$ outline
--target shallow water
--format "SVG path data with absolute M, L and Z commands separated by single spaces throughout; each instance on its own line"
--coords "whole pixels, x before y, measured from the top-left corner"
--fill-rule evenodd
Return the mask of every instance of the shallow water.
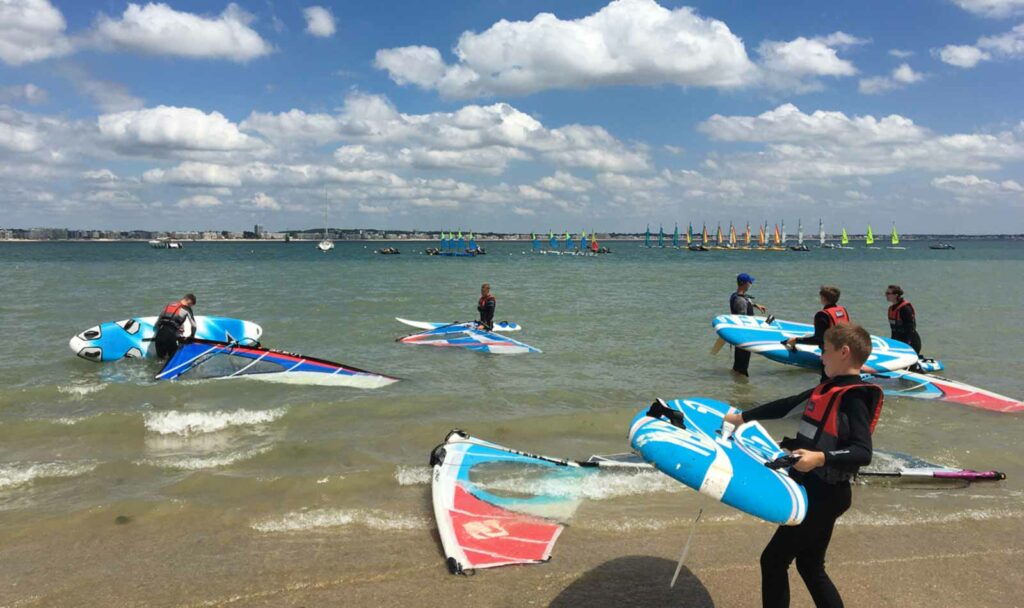
M 473 259 L 439 259 L 417 254 L 426 244 L 398 243 L 402 256 L 374 256 L 374 245 L 341 242 L 332 254 L 319 254 L 312 243 L 189 243 L 182 251 L 152 250 L 143 243 L 0 243 L 0 283 L 8 288 L 0 307 L 6 345 L 0 357 L 0 538 L 46 536 L 58 525 L 89 527 L 93 510 L 165 518 L 187 529 L 189 521 L 215 513 L 260 535 L 343 525 L 401 531 L 434 527 L 428 501 L 428 454 L 451 427 L 531 452 L 578 458 L 624 450 L 631 416 L 656 397 L 707 396 L 745 406 L 810 388 L 816 375 L 753 357 L 749 383 L 732 379 L 729 349 L 710 357 L 712 316 L 725 312 L 737 272 L 756 276 L 754 295 L 779 318 L 810 321 L 821 283 L 840 285 L 853 318 L 875 333 L 888 335 L 883 292 L 887 283 L 901 283 L 918 312 L 925 353 L 945 361 L 947 376 L 1018 398 L 1024 396 L 1024 366 L 1018 353 L 1024 334 L 1018 311 L 1024 289 L 1018 281 L 1024 246 L 1008 241 L 959 241 L 956 251 L 930 251 L 923 242 L 908 242 L 908 251 L 714 252 L 644 249 L 637 242 L 610 243 L 614 254 L 592 258 L 527 255 L 528 243 L 488 243 L 489 255 Z M 264 344 L 402 377 L 403 382 L 375 391 L 276 385 L 248 380 L 154 383 L 157 364 L 137 361 L 99 365 L 75 357 L 66 346 L 71 335 L 100 322 L 153 313 L 188 290 L 199 295 L 198 313 L 246 318 L 264 326 Z M 916 521 L 1024 517 L 1024 452 L 1019 447 L 1024 417 L 911 399 L 887 399 L 875 446 L 949 465 L 1006 471 L 1008 481 L 955 489 L 878 485 L 861 486 L 845 525 L 896 525 Z M 581 528 L 656 529 L 692 518 L 697 496 L 657 473 L 580 479 L 571 491 L 584 499 L 574 523 Z M 526 329 L 514 336 L 544 351 L 540 355 L 495 356 L 395 344 L 407 332 L 393 317 L 438 321 L 471 320 L 480 283 L 490 281 L 499 303 L 497 318 L 518 321 Z M 766 424 L 777 437 L 793 431 L 793 419 Z M 725 520 L 741 516 L 716 504 L 708 516 Z

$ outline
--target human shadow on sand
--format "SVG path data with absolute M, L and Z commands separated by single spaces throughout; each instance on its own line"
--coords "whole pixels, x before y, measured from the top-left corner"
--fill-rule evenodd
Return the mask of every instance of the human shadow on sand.
M 670 560 L 648 556 L 626 556 L 609 561 L 591 570 L 567 587 L 549 604 L 549 608 L 607 608 L 629 606 L 642 606 L 646 608 L 712 608 L 714 603 L 708 591 L 696 576 L 685 565 L 680 573 L 674 588 L 668 588 L 677 563 Z

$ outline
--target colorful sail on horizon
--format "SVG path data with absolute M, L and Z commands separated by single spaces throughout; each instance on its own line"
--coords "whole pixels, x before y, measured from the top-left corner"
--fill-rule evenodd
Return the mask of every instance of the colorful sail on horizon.
M 730 222 L 729 235 L 729 243 L 731 247 L 736 247 L 737 243 L 737 236 L 735 228 L 732 222 Z
M 723 242 L 723 232 L 720 223 L 717 228 L 716 237 L 716 245 L 721 247 Z
M 676 221 L 673 234 L 672 245 L 673 247 L 678 248 L 679 246 L 679 233 L 678 224 Z
M 842 228 L 841 237 L 841 245 L 847 245 L 849 244 L 849 240 L 847 232 L 845 228 L 845 227 Z
M 760 247 L 765 247 L 767 244 L 767 234 L 766 236 L 767 224 L 759 227 L 758 243 Z
M 899 245 L 899 238 L 894 221 L 892 225 L 891 240 L 891 245 L 895 247 Z
M 689 223 L 688 228 L 686 235 L 686 242 L 688 246 L 692 244 L 693 238 L 693 230 L 692 223 L 693 222 Z
M 708 232 L 705 223 L 702 228 L 702 240 L 701 244 L 705 246 L 709 244 L 709 237 Z
M 872 227 L 868 224 L 867 231 L 865 237 L 865 244 L 869 246 L 874 244 L 875 239 L 874 239 Z
M 748 221 L 746 224 L 744 235 L 744 245 L 749 248 L 751 244 L 751 231 L 750 226 Z

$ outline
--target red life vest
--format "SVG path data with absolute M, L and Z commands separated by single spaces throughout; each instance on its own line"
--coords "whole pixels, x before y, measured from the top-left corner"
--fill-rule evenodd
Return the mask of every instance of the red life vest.
M 168 304 L 158 317 L 155 328 L 159 329 L 164 326 L 169 325 L 173 326 L 176 331 L 180 331 L 185 321 L 190 316 L 190 309 L 179 302 L 181 301 L 177 301 Z
M 850 323 L 850 317 L 845 307 L 839 305 L 835 305 L 822 309 L 828 316 L 830 320 L 830 327 L 833 327 L 839 324 L 843 324 Z
M 864 383 L 835 386 L 829 386 L 827 382 L 821 384 L 813 390 L 802 415 L 798 433 L 798 444 L 805 449 L 827 452 L 837 450 L 841 441 L 846 440 L 844 429 L 840 428 L 838 413 L 842 399 L 850 390 L 866 388 L 877 395 L 873 404 L 869 404 L 871 417 L 868 430 L 873 433 L 881 413 L 884 401 L 884 395 L 882 389 L 876 385 Z M 820 473 L 830 484 L 849 479 L 855 472 L 837 470 L 827 466 L 822 468 Z
M 890 306 L 888 310 L 888 318 L 891 328 L 895 329 L 898 327 L 903 325 L 899 312 L 903 308 L 909 306 L 912 316 L 916 318 L 916 312 L 910 302 L 905 300 L 902 300 L 896 304 Z
M 488 296 L 481 296 L 478 302 L 478 310 L 482 311 L 485 306 L 488 302 L 496 302 L 496 298 L 491 294 L 486 295 Z

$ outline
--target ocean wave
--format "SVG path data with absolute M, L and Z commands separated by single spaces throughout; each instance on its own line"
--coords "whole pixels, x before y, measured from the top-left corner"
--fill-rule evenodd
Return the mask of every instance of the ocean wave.
M 411 466 L 401 465 L 396 467 L 394 477 L 400 486 L 421 485 L 430 484 L 432 477 L 432 467 L 428 466 Z
M 178 435 L 185 436 L 194 434 L 213 433 L 234 426 L 265 424 L 279 420 L 287 411 L 287 407 L 269 410 L 246 410 L 202 412 L 184 412 L 178 411 L 147 413 L 144 418 L 145 427 L 148 431 L 164 435 Z
M 11 463 L 0 464 L 0 489 L 8 489 L 30 483 L 37 479 L 74 477 L 90 472 L 95 469 L 98 465 L 94 463 L 76 462 L 51 462 L 47 463 L 33 462 L 13 462 Z
M 159 458 L 153 458 L 137 461 L 137 464 L 148 465 L 163 468 L 182 470 L 201 470 L 222 467 L 253 458 L 269 451 L 273 446 L 267 446 L 262 448 L 205 456 L 178 456 Z
M 106 384 L 88 384 L 84 385 L 61 385 L 57 387 L 58 393 L 67 394 L 79 399 L 91 394 L 98 392 L 104 389 L 109 385 Z
M 961 511 L 946 513 L 923 512 L 914 510 L 901 509 L 898 514 L 881 514 L 861 511 L 847 513 L 837 521 L 837 525 L 864 526 L 881 527 L 944 523 L 951 523 L 963 521 L 978 521 L 998 519 L 1015 519 L 1024 517 L 1024 512 L 1018 510 L 1002 509 L 968 509 Z
M 677 492 L 682 490 L 683 485 L 656 470 L 641 470 L 634 472 L 619 471 L 595 473 L 589 470 L 580 474 L 568 475 L 556 475 L 540 477 L 510 477 L 478 484 L 488 490 L 530 494 L 535 495 L 562 496 L 569 498 L 595 500 L 603 500 L 661 492 Z
M 380 510 L 336 509 L 315 509 L 288 513 L 280 517 L 267 519 L 252 523 L 251 527 L 257 531 L 272 532 L 305 531 L 324 528 L 343 527 L 353 525 L 359 525 L 378 530 L 420 530 L 432 528 L 434 524 L 430 519 L 419 516 L 389 512 Z

